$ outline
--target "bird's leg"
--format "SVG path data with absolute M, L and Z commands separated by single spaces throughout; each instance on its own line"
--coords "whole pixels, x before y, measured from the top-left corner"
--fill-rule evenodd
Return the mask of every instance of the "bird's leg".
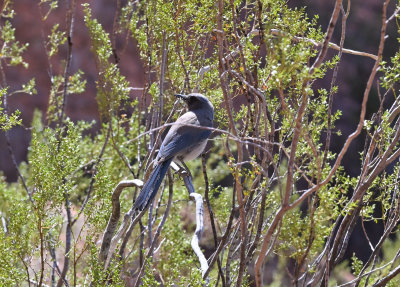
M 190 176 L 192 179 L 192 175 L 189 169 L 186 165 L 183 160 L 179 159 L 179 160 L 188 176 Z
M 183 180 L 188 191 L 189 195 L 196 193 L 192 182 L 192 175 L 189 169 L 183 161 L 183 160 L 178 158 L 183 167 L 183 171 L 179 173 L 183 176 Z

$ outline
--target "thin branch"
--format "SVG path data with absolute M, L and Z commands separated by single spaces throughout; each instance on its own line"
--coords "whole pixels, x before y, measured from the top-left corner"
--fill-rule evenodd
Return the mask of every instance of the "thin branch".
M 168 57 L 167 38 L 166 31 L 163 31 L 162 42 L 162 58 L 161 65 L 159 89 L 159 101 L 158 105 L 159 111 L 158 110 L 159 116 L 158 118 L 161 122 L 164 106 L 164 99 L 163 101 L 164 93 L 164 88 L 165 76 L 166 64 Z M 160 123 L 160 121 L 159 123 L 158 121 L 158 126 Z
M 397 7 L 397 8 L 391 16 L 386 20 L 386 24 L 387 24 L 395 18 L 397 18 L 397 15 L 398 17 L 400 11 L 400 7 Z
M 311 68 L 310 69 L 309 74 L 313 74 L 314 70 L 320 66 L 325 58 L 333 32 L 335 28 L 338 17 L 340 13 L 340 9 L 342 5 L 342 0 L 336 0 L 334 10 L 333 10 L 329 24 L 320 52 Z
M 236 193 L 234 191 L 232 194 L 232 203 L 231 201 L 232 206 L 230 214 L 226 228 L 224 233 L 221 239 L 220 239 L 218 247 L 209 260 L 209 266 L 203 277 L 204 280 L 208 275 L 220 254 L 225 246 L 230 234 L 231 234 L 233 221 L 235 214 L 236 210 L 235 205 L 235 197 Z M 229 284 L 228 280 L 226 280 L 227 284 L 228 287 L 230 285 Z
M 76 4 L 76 0 L 69 0 L 69 7 L 67 11 L 67 15 L 66 19 L 67 23 L 67 42 L 68 44 L 66 62 L 64 72 L 64 79 L 63 96 L 61 108 L 58 125 L 60 127 L 62 127 L 64 119 L 66 106 L 67 102 L 70 70 L 72 59 L 72 44 L 73 46 L 72 40 L 74 24 L 75 17 L 74 16 L 74 12 Z
M 69 255 L 71 248 L 71 237 L 72 229 L 71 231 L 72 225 L 71 226 L 72 219 L 70 205 L 69 196 L 68 191 L 64 191 L 65 201 L 65 206 L 67 215 L 66 232 L 65 250 L 64 257 L 64 262 L 62 271 L 60 275 L 60 277 L 57 283 L 57 287 L 61 287 L 62 285 L 66 280 L 66 276 L 69 268 L 70 254 Z
M 215 222 L 214 213 L 211 206 L 209 195 L 209 187 L 207 171 L 206 167 L 206 163 L 205 154 L 203 154 L 202 157 L 202 168 L 205 185 L 205 199 L 207 206 L 207 207 L 209 214 L 213 235 L 215 248 L 217 248 L 218 244 L 218 237 L 216 229 Z M 217 263 L 219 275 L 221 277 L 222 285 L 224 287 L 226 286 L 225 280 L 222 268 L 222 266 L 219 256 L 217 259 Z
M 346 27 L 347 19 L 350 13 L 351 2 L 352 1 L 348 0 L 347 5 L 347 10 L 345 13 L 343 6 L 341 6 L 342 15 L 341 28 L 341 34 L 339 50 L 338 57 L 338 62 L 335 66 L 332 77 L 329 96 L 328 109 L 328 122 L 326 139 L 325 144 L 324 154 L 322 164 L 322 170 L 326 163 L 328 153 L 330 146 L 331 137 L 332 129 L 332 109 L 334 93 L 334 87 L 336 83 L 339 68 L 339 64 L 342 57 L 343 49 L 344 42 L 346 34 Z
M 108 130 L 107 129 L 107 134 L 100 152 L 94 165 L 92 169 L 93 170 L 90 183 L 89 186 L 86 196 L 75 218 L 71 223 L 73 226 L 84 211 L 87 204 L 91 196 L 91 194 L 93 189 L 96 176 L 98 169 L 98 167 L 101 161 L 103 156 L 111 134 L 112 126 L 111 121 L 109 121 Z
M 370 53 L 359 51 L 354 50 L 341 47 L 342 46 L 331 42 L 329 42 L 328 47 L 328 48 L 333 49 L 338 51 L 342 50 L 343 53 L 347 54 L 351 54 L 353 55 L 366 57 L 370 58 L 376 61 L 378 56 Z M 302 37 L 294 36 L 292 39 L 299 42 L 301 41 L 305 41 L 310 43 L 314 45 L 314 47 L 319 48 L 317 47 L 322 47 L 323 44 L 315 41 L 315 40 L 306 37 Z M 271 34 L 278 36 L 285 35 L 285 32 L 276 29 L 272 29 L 270 30 Z M 257 35 L 258 31 L 259 30 L 255 30 L 251 32 Z

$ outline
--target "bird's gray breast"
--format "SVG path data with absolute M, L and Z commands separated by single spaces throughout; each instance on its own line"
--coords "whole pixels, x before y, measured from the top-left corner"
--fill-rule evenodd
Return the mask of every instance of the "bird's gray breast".
M 184 161 L 184 162 L 192 160 L 196 158 L 202 153 L 205 148 L 207 143 L 207 139 L 205 139 L 187 148 L 178 154 L 177 154 L 175 158 L 177 158 L 180 160 Z

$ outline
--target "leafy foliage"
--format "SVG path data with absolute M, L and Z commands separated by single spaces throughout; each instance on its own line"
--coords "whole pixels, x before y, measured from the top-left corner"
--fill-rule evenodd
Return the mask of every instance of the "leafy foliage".
M 372 118 L 360 119 L 360 127 L 366 132 L 365 149 L 361 154 L 359 176 L 351 177 L 340 163 L 347 150 L 333 153 L 328 140 L 341 138 L 341 133 L 335 126 L 343 112 L 332 110 L 332 96 L 339 91 L 334 79 L 329 89 L 321 87 L 319 80 L 329 80 L 341 61 L 341 53 L 316 64 L 326 35 L 317 25 L 317 16 L 311 19 L 303 9 L 292 9 L 282 0 L 236 1 L 171 1 L 151 0 L 120 3 L 112 32 L 107 32 L 88 3 L 83 3 L 83 20 L 86 25 L 96 66 L 97 103 L 101 122 L 97 131 L 93 131 L 94 122 L 72 121 L 65 115 L 65 99 L 72 94 L 85 93 L 89 77 L 80 70 L 72 72 L 70 67 L 71 37 L 70 30 L 57 22 L 43 40 L 50 67 L 58 54 L 67 53 L 60 72 L 50 74 L 49 104 L 45 115 L 36 110 L 31 126 L 31 140 L 26 161 L 18 166 L 19 180 L 9 184 L 0 176 L 0 286 L 23 285 L 27 283 L 62 285 L 122 286 L 135 284 L 138 274 L 143 286 L 202 286 L 205 282 L 189 243 L 193 232 L 192 204 L 187 199 L 187 191 L 178 175 L 173 175 L 173 205 L 166 207 L 165 183 L 148 214 L 137 223 L 127 215 L 139 188 L 124 189 L 119 198 L 122 219 L 132 223 L 128 230 L 119 230 L 113 235 L 124 234 L 123 240 L 114 243 L 107 269 L 99 258 L 102 238 L 112 212 L 114 187 L 124 179 L 144 179 L 163 132 L 157 126 L 172 122 L 178 115 L 173 96 L 177 91 L 187 93 L 194 91 L 206 94 L 215 106 L 215 130 L 210 141 L 212 145 L 205 157 L 206 170 L 199 160 L 188 163 L 196 190 L 204 194 L 207 203 L 205 237 L 202 243 L 209 259 L 217 255 L 209 274 L 210 284 L 248 286 L 257 278 L 257 262 L 272 263 L 270 285 L 277 286 L 327 279 L 337 264 L 356 220 L 380 222 L 385 226 L 381 244 L 376 246 L 368 262 L 363 262 L 354 255 L 346 272 L 351 272 L 360 283 L 384 281 L 396 267 L 398 257 L 389 256 L 387 250 L 398 250 L 398 246 L 387 243 L 389 234 L 398 233 L 399 211 L 399 102 L 396 92 L 400 73 L 398 52 L 389 64 L 381 61 L 382 76 L 379 83 L 386 93 Z M 130 84 L 120 68 L 118 41 L 131 41 L 135 44 L 145 71 L 145 81 L 140 99 L 132 99 Z M 13 12 L 10 1 L 2 10 L 2 17 L 7 17 L 1 27 L 1 65 L 29 67 L 22 57 L 29 45 L 17 41 L 12 23 Z M 7 97 L 19 92 L 37 94 L 34 78 L 17 90 L 12 90 L 2 79 L 0 100 L 0 130 L 7 132 L 21 123 L 19 110 L 9 114 L 6 104 Z M 40 1 L 44 22 L 58 7 L 58 1 Z M 67 24 L 80 15 L 71 8 L 66 13 Z M 170 209 L 165 225 L 161 218 Z M 156 243 L 153 239 L 159 229 L 161 233 Z M 378 251 L 383 249 L 384 257 L 378 257 Z M 394 100 L 386 98 L 391 92 Z
M 18 110 L 13 113 L 14 114 L 8 115 L 9 114 L 4 112 L 4 108 L 0 107 L 0 130 L 6 131 L 11 129 L 14 126 L 21 124 L 21 120 L 19 118 L 20 113 Z M 7 91 L 8 90 L 4 89 L 0 91 L 0 105 L 3 103 L 3 98 L 7 92 Z

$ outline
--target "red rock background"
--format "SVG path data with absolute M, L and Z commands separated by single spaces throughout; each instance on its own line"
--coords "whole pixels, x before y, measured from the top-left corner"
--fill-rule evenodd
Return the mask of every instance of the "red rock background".
M 13 111 L 19 109 L 22 113 L 23 127 L 16 127 L 9 132 L 12 145 L 18 162 L 23 161 L 26 157 L 31 133 L 25 128 L 30 126 L 34 110 L 37 109 L 46 112 L 50 88 L 50 68 L 44 48 L 44 40 L 43 35 L 48 35 L 55 23 L 60 23 L 59 30 L 65 30 L 66 24 L 66 13 L 69 1 L 59 1 L 59 7 L 51 13 L 46 21 L 39 20 L 48 10 L 47 6 L 39 6 L 38 1 L 24 0 L 19 0 L 14 3 L 15 16 L 11 21 L 16 30 L 16 38 L 22 43 L 29 43 L 29 47 L 24 54 L 24 59 L 29 65 L 28 70 L 21 66 L 13 67 L 6 67 L 7 82 L 11 91 L 20 89 L 22 85 L 34 77 L 36 82 L 37 95 L 16 94 L 9 98 L 9 109 Z M 73 44 L 72 51 L 71 74 L 82 70 L 87 81 L 87 90 L 82 94 L 73 94 L 68 97 L 66 109 L 67 116 L 74 120 L 87 120 L 98 119 L 97 104 L 95 98 L 97 73 L 94 58 L 90 50 L 88 31 L 84 23 L 82 3 L 89 2 L 93 17 L 97 18 L 107 32 L 111 33 L 116 9 L 116 1 L 99 0 L 87 1 L 78 0 L 76 5 L 74 27 L 72 39 Z M 118 55 L 121 59 L 120 64 L 121 72 L 135 88 L 143 85 L 144 74 L 137 51 L 132 41 L 129 41 L 126 47 L 124 42 L 117 41 Z M 15 181 L 17 176 L 6 146 L 4 134 L 0 133 L 0 170 L 3 171 L 8 181 Z M 52 75 L 63 74 L 63 68 L 61 64 L 66 58 L 66 45 L 51 60 Z M 136 95 L 131 92 L 132 98 Z M 3 24 L 4 19 L 0 19 Z

